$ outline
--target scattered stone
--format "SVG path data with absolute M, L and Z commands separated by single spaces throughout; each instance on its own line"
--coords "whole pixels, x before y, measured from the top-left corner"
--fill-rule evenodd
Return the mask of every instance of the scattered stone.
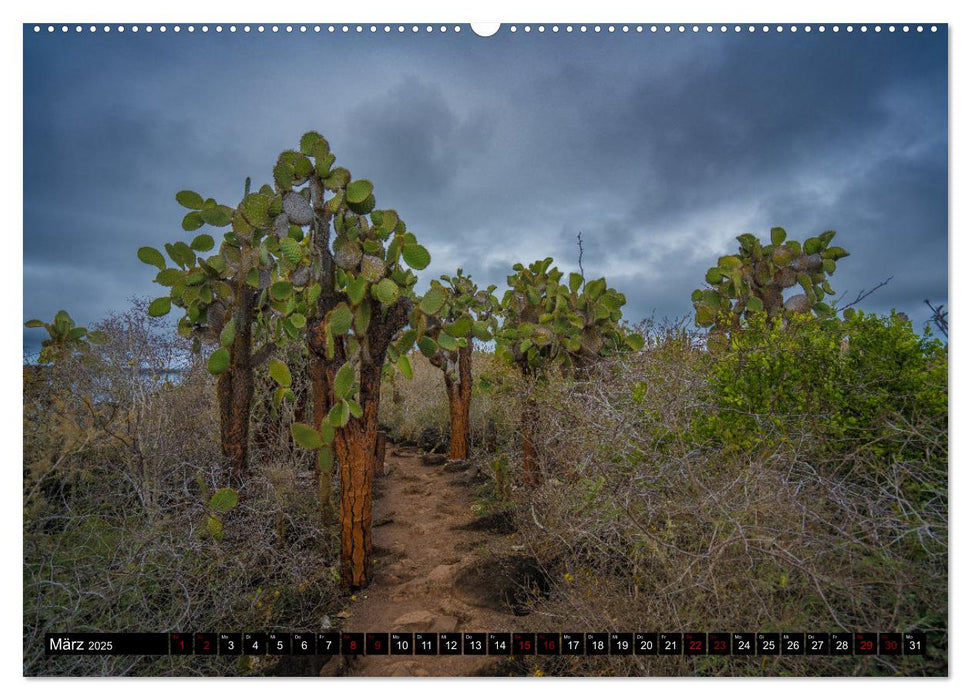
M 447 461 L 444 455 L 430 453 L 422 456 L 422 463 L 428 466 L 435 466 L 443 464 Z
M 504 535 L 512 534 L 518 531 L 515 523 L 513 510 L 506 509 L 482 516 L 466 524 L 454 527 L 454 529 L 459 530 L 481 531 Z
M 469 604 L 507 614 L 511 612 L 518 616 L 529 615 L 531 602 L 540 597 L 548 597 L 551 589 L 550 579 L 534 557 L 520 555 L 511 555 L 500 558 L 475 562 L 465 567 L 456 576 L 454 589 L 459 598 Z
M 467 460 L 449 460 L 443 471 L 447 473 L 456 473 L 464 471 L 470 466 Z
M 458 624 L 458 619 L 449 615 L 433 613 L 427 610 L 419 610 L 404 614 L 392 623 L 391 628 L 397 631 L 410 632 L 437 632 L 442 631 L 447 632 L 456 631 Z
M 333 677 L 343 675 L 344 669 L 342 662 L 342 658 L 339 654 L 325 657 L 326 659 L 319 672 L 319 676 L 324 677 Z
M 419 446 L 427 452 L 444 453 L 446 444 L 446 438 L 437 427 L 432 426 L 424 429 L 421 433 L 418 442 Z
M 291 655 L 281 657 L 279 661 L 266 669 L 265 675 L 273 677 L 305 677 L 319 675 L 334 675 L 329 672 L 323 672 L 327 665 L 334 657 L 330 655 L 310 656 Z

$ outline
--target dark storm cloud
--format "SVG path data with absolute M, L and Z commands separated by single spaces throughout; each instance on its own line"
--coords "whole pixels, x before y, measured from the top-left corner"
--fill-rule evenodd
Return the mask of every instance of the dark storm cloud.
M 274 157 L 310 128 L 321 130 L 352 173 L 375 180 L 379 206 L 396 208 L 431 251 L 434 260 L 419 284 L 461 266 L 480 283 L 503 286 L 513 263 L 551 256 L 562 269 L 577 269 L 576 232 L 583 231 L 585 272 L 608 280 L 628 296 L 627 316 L 680 316 L 691 311 L 689 297 L 716 256 L 735 248 L 734 236 L 749 230 L 766 238 L 770 226 L 781 225 L 800 238 L 833 228 L 852 256 L 842 261 L 833 286 L 850 297 L 894 274 L 894 281 L 868 299 L 864 307 L 884 313 L 894 306 L 923 321 L 922 300 L 947 301 L 947 172 L 946 35 L 600 36 L 342 36 L 112 36 L 50 37 L 25 34 L 24 315 L 47 318 L 64 306 L 82 323 L 95 321 L 133 295 L 154 295 L 150 272 L 133 257 L 136 248 L 179 238 L 182 211 L 172 198 L 177 189 L 192 188 L 230 204 L 238 201 L 245 176 L 267 182 Z M 25 350 L 39 343 L 37 332 L 27 332 Z

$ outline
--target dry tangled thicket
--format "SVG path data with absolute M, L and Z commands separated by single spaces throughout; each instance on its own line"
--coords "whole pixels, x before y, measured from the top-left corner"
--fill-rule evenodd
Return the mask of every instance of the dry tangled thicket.
M 811 415 L 781 416 L 779 434 L 766 436 L 759 449 L 740 453 L 713 446 L 693 437 L 692 422 L 698 415 L 715 411 L 699 341 L 681 329 L 645 329 L 652 341 L 642 353 L 602 363 L 582 378 L 563 377 L 531 387 L 538 404 L 535 436 L 545 483 L 537 489 L 523 487 L 514 444 L 506 445 L 520 535 L 555 583 L 550 596 L 523 623 L 534 631 L 927 631 L 931 644 L 929 657 L 779 657 L 772 660 L 706 656 L 698 659 L 553 657 L 528 662 L 521 670 L 551 674 L 762 675 L 947 674 L 947 420 L 909 422 L 899 415 L 887 418 L 889 433 L 909 457 L 884 460 L 874 453 L 834 456 L 821 448 L 824 432 Z M 511 409 L 505 419 L 507 431 L 516 426 L 516 397 L 527 390 L 520 382 L 503 400 Z M 477 461 L 486 470 L 495 457 L 479 454 Z M 419 380 L 408 391 L 427 396 Z
M 708 356 L 684 330 L 648 328 L 645 351 L 598 364 L 583 375 L 530 383 L 486 352 L 475 353 L 471 461 L 489 475 L 497 464 L 509 465 L 483 502 L 513 507 L 521 541 L 545 568 L 554 586 L 522 624 L 535 631 L 928 631 L 929 657 L 630 658 L 536 657 L 519 671 L 552 674 L 850 675 L 854 674 L 947 674 L 947 422 L 888 415 L 883 438 L 907 446 L 890 459 L 872 451 L 838 456 L 820 448 L 824 433 L 812 415 L 782 415 L 756 449 L 732 451 L 698 438 L 692 421 L 715 410 L 707 371 Z M 136 309 L 102 324 L 111 339 L 94 357 L 78 358 L 49 369 L 25 369 L 24 422 L 24 670 L 26 674 L 209 675 L 250 671 L 219 658 L 44 657 L 40 641 L 45 631 L 151 631 L 215 629 L 319 630 L 337 598 L 336 542 L 320 522 L 307 452 L 294 448 L 285 427 L 304 404 L 273 410 L 269 381 L 257 392 L 252 468 L 240 506 L 227 516 L 223 541 L 205 536 L 208 493 L 218 486 L 218 432 L 211 378 L 200 363 L 188 362 L 177 382 L 151 371 L 190 356 Z M 428 426 L 447 431 L 448 410 L 440 371 L 416 355 L 413 380 L 385 381 L 380 418 L 396 438 L 416 441 Z M 517 447 L 520 406 L 527 393 L 537 401 L 534 430 L 544 484 L 536 489 L 523 486 Z M 489 421 L 496 425 L 497 454 L 484 451 Z
M 424 429 L 433 428 L 443 435 L 447 435 L 449 428 L 449 413 L 442 371 L 433 365 L 418 352 L 411 354 L 413 377 L 410 381 L 398 375 L 382 389 L 381 421 L 394 439 L 418 442 Z M 486 441 L 486 434 L 491 420 L 496 426 L 498 444 L 508 444 L 514 437 L 519 407 L 516 397 L 522 393 L 524 383 L 521 377 L 497 359 L 492 353 L 477 350 L 473 355 L 472 369 L 474 386 L 470 411 L 470 444 L 475 448 L 482 448 Z
M 323 530 L 304 455 L 271 442 L 258 450 L 238 507 L 225 516 L 224 540 L 217 541 L 207 534 L 208 495 L 219 486 L 218 429 L 211 378 L 201 363 L 189 362 L 176 382 L 154 370 L 173 367 L 190 355 L 137 309 L 104 322 L 110 340 L 93 357 L 78 357 L 51 368 L 25 370 L 24 419 L 24 672 L 28 675 L 215 675 L 248 671 L 231 659 L 162 657 L 46 657 L 42 651 L 45 631 L 176 631 L 266 629 L 320 629 L 336 595 L 336 544 L 328 531 Z

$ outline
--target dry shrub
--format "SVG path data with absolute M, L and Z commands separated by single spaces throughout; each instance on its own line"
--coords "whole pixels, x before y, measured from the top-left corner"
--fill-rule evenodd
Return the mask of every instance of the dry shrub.
M 883 463 L 859 456 L 844 458 L 839 465 L 821 462 L 817 448 L 821 438 L 814 424 L 804 421 L 789 425 L 786 440 L 757 452 L 739 453 L 690 442 L 692 416 L 710 409 L 704 372 L 705 356 L 685 333 L 659 334 L 643 353 L 603 363 L 583 379 L 553 381 L 538 389 L 537 437 L 546 483 L 537 490 L 517 489 L 523 538 L 556 583 L 551 598 L 528 619 L 537 631 L 927 631 L 929 657 L 706 657 L 680 659 L 640 657 L 568 657 L 538 662 L 546 674 L 769 675 L 947 674 L 947 425 L 906 423 L 897 417 L 887 427 L 928 456 L 924 460 Z
M 94 353 L 51 367 L 25 367 L 24 426 L 24 675 L 213 675 L 251 672 L 229 657 L 45 657 L 42 637 L 46 632 L 133 631 L 319 630 L 337 594 L 336 545 L 332 534 L 321 529 L 315 490 L 301 454 L 269 440 L 254 457 L 237 507 L 224 516 L 224 537 L 220 542 L 207 533 L 208 496 L 222 485 L 214 381 L 205 368 L 169 330 L 156 325 L 137 308 L 101 324 L 110 339 Z M 178 377 L 160 370 L 179 366 Z
M 445 436 L 449 431 L 448 401 L 444 386 L 443 372 L 416 351 L 410 357 L 414 375 L 409 381 L 399 373 L 383 382 L 380 415 L 380 422 L 389 429 L 392 439 L 417 442 L 423 430 L 433 427 Z M 498 444 L 505 444 L 511 441 L 517 429 L 519 405 L 513 398 L 521 393 L 522 380 L 514 370 L 490 353 L 476 350 L 473 354 L 472 365 L 474 386 L 470 411 L 470 445 L 474 448 L 484 446 L 489 420 L 495 422 Z

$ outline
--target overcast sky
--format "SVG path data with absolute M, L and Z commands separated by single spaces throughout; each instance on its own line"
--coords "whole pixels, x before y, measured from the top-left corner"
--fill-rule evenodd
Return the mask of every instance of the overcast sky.
M 582 230 L 586 276 L 603 276 L 628 297 L 625 318 L 676 317 L 691 313 L 690 295 L 716 257 L 736 250 L 735 235 L 750 231 L 765 240 L 774 225 L 801 239 L 833 228 L 851 257 L 840 261 L 832 286 L 851 297 L 893 275 L 893 281 L 862 304 L 869 311 L 904 310 L 921 326 L 930 316 L 922 300 L 947 303 L 947 35 L 943 25 L 937 33 L 631 34 L 508 33 L 481 39 L 470 32 L 392 35 L 139 33 L 51 34 L 24 29 L 24 317 L 48 320 L 62 307 L 84 325 L 126 308 L 132 296 L 160 296 L 151 268 L 136 260 L 137 247 L 192 237 L 179 226 L 184 210 L 174 200 L 175 191 L 189 188 L 233 206 L 241 198 L 244 177 L 267 183 L 278 152 L 296 147 L 301 134 L 314 128 L 328 139 L 340 165 L 373 181 L 379 208 L 395 208 L 433 256 L 419 284 L 462 266 L 481 286 L 492 283 L 503 289 L 512 264 L 552 256 L 561 269 L 577 269 L 576 235 Z M 23 351 L 36 352 L 44 330 L 26 329 Z

